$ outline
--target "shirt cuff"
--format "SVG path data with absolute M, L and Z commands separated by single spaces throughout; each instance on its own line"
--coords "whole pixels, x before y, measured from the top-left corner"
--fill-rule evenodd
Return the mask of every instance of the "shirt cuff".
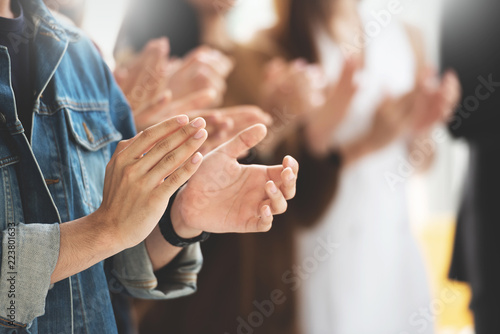
M 50 285 L 50 279 L 58 260 L 60 244 L 60 233 L 59 224 L 19 224 L 10 226 L 2 232 L 1 244 L 0 295 L 0 327 L 26 327 L 36 318 L 45 314 L 45 303 Z
M 123 251 L 112 258 L 111 271 L 110 287 L 113 292 L 124 292 L 124 290 L 133 297 L 145 299 L 170 299 L 182 297 L 196 292 L 197 286 L 197 276 L 202 267 L 203 259 L 199 243 L 194 244 L 184 248 L 170 264 L 166 268 L 162 269 L 162 280 L 158 282 L 158 279 L 154 273 L 152 263 L 150 259 L 144 241 L 137 246 Z

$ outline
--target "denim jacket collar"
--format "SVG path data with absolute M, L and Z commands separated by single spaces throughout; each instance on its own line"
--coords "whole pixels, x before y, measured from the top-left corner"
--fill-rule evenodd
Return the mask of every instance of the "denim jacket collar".
M 26 15 L 33 19 L 27 32 L 33 36 L 25 36 L 29 41 L 29 37 L 33 37 L 33 53 L 36 55 L 35 60 L 36 75 L 34 85 L 34 92 L 35 102 L 39 99 L 45 88 L 54 74 L 58 66 L 68 47 L 69 39 L 69 32 L 58 23 L 48 9 L 43 4 L 41 0 L 20 0 L 25 12 L 30 14 Z

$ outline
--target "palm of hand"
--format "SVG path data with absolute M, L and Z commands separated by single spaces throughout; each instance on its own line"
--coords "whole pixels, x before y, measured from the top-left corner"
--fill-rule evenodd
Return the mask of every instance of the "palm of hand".
M 237 160 L 224 152 L 216 151 L 208 155 L 200 168 L 182 191 L 182 196 L 185 201 L 189 201 L 190 205 L 182 205 L 181 214 L 184 220 L 196 224 L 199 217 L 203 217 L 203 228 L 207 231 L 216 233 L 233 232 L 241 232 L 252 230 L 252 225 L 256 226 L 260 219 L 260 209 L 267 197 L 264 187 L 268 180 L 274 180 L 279 187 L 281 166 L 269 167 L 257 165 L 240 165 Z M 196 228 L 199 226 L 190 226 Z

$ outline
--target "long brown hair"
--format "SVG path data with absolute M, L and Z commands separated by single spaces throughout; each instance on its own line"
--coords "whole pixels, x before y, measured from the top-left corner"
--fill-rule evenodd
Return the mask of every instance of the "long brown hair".
M 328 25 L 328 19 L 331 13 L 333 2 L 335 0 L 274 0 L 278 21 L 273 30 L 276 40 L 281 47 L 288 52 L 290 58 L 303 58 L 309 62 L 314 63 L 320 62 L 317 48 L 314 41 L 314 28 Z

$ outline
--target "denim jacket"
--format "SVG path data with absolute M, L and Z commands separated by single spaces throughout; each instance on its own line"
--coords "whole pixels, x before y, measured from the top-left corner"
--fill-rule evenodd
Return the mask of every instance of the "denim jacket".
M 11 84 L 10 58 L 6 48 L 0 45 L 0 232 L 0 333 L 39 333 L 43 334 L 74 333 L 117 333 L 110 298 L 110 290 L 140 298 L 155 299 L 175 298 L 194 292 L 202 260 L 199 244 L 185 248 L 167 269 L 167 282 L 159 282 L 154 274 L 144 243 L 126 250 L 103 262 L 51 286 L 50 279 L 58 258 L 60 242 L 59 224 L 88 215 L 99 207 L 102 197 L 105 167 L 115 149 L 118 140 L 133 137 L 135 130 L 130 109 L 107 67 L 90 40 L 74 27 L 57 22 L 40 0 L 21 0 L 26 18 L 30 23 L 30 33 L 25 36 L 18 36 L 23 42 L 31 42 L 34 61 L 34 93 L 33 125 L 31 138 L 26 138 L 23 128 L 17 117 L 15 99 Z

